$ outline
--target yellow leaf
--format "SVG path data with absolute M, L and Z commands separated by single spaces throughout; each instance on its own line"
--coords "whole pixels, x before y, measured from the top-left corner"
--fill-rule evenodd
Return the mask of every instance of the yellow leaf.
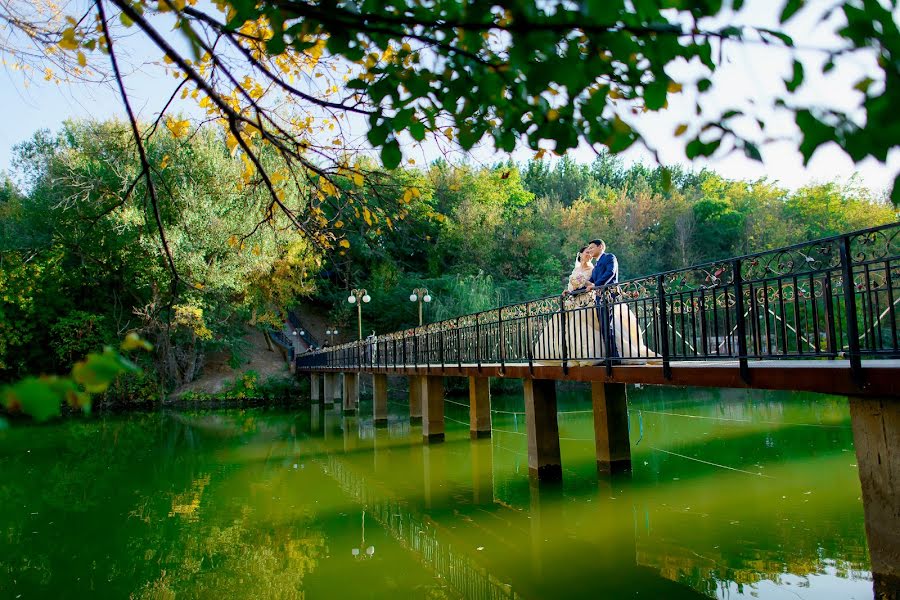
M 339 245 L 343 248 L 349 248 L 350 246 L 350 244 L 348 240 L 344 239 L 340 241 Z
M 175 138 L 179 138 L 187 134 L 190 128 L 190 123 L 187 119 L 181 120 L 176 120 L 168 117 L 165 124 Z
M 352 179 L 355 185 L 360 186 L 362 186 L 364 182 L 364 179 L 361 173 L 355 172 L 352 175 Z
M 62 37 L 58 44 L 59 47 L 65 50 L 75 50 L 79 45 L 75 38 L 75 31 L 73 27 L 69 27 L 63 31 Z
M 131 27 L 133 25 L 133 21 L 123 12 L 121 12 L 119 16 L 120 22 L 127 28 Z
M 547 119 L 550 121 L 554 121 L 558 119 L 559 115 L 559 111 L 555 109 L 552 109 L 547 112 Z
M 678 93 L 682 91 L 682 85 L 673 81 L 671 81 L 668 85 L 667 89 L 669 93 Z
M 344 222 L 341 220 L 339 220 L 334 223 L 334 227 L 339 229 L 344 227 Z
M 261 254 L 261 250 L 259 245 L 254 245 L 252 249 L 252 253 L 257 256 L 258 256 Z
M 540 149 L 535 155 L 534 160 L 539 160 L 543 158 L 546 153 L 546 149 Z
M 160 163 L 160 169 L 162 170 L 166 168 L 169 162 L 170 158 L 168 154 L 165 154 Z
M 680 124 L 676 129 L 674 135 L 677 137 L 682 135 L 686 132 L 688 128 L 688 124 Z
M 83 52 L 79 51 L 77 54 L 77 59 L 78 63 L 81 67 L 85 67 L 87 63 L 86 58 Z
M 140 349 L 147 350 L 147 351 L 152 350 L 153 346 L 147 341 L 142 339 L 137 333 L 131 332 L 126 337 L 121 344 L 120 348 L 124 351 L 128 351 Z

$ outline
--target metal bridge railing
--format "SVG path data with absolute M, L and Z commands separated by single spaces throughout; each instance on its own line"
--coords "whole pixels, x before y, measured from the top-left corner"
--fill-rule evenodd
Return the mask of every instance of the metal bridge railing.
M 738 360 L 745 379 L 749 379 L 748 360 L 847 358 L 855 376 L 860 377 L 862 359 L 899 357 L 897 307 L 900 302 L 900 224 L 895 223 L 755 254 L 713 262 L 627 281 L 576 296 L 550 297 L 502 307 L 313 352 L 297 357 L 297 369 L 336 368 L 421 368 L 455 366 L 561 365 L 565 372 L 571 365 L 659 364 L 668 378 L 671 361 Z M 608 320 L 613 322 L 613 334 L 606 335 Z

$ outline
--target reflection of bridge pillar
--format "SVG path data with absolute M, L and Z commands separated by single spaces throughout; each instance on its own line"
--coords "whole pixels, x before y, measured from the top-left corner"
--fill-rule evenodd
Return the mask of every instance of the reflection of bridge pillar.
M 876 598 L 900 598 L 900 401 L 895 398 L 874 398 L 850 397 L 851 421 L 861 486 L 867 536 L 872 568 Z
M 374 426 L 377 428 L 382 427 L 387 427 L 388 414 L 387 411 L 387 400 L 388 388 L 387 375 L 379 374 L 373 374 L 373 412 Z
M 445 434 L 444 411 L 444 384 L 442 376 L 422 376 L 422 407 L 423 439 L 426 443 L 439 442 L 444 440 Z
M 492 443 L 488 440 L 480 440 L 470 444 L 472 471 L 473 502 L 477 505 L 482 504 L 493 504 L 493 476 Z
M 422 421 L 422 401 L 424 378 L 417 376 L 411 376 L 408 378 L 409 388 L 409 401 L 410 423 L 418 423 Z
M 562 476 L 557 417 L 557 401 L 555 380 L 524 379 L 524 387 L 527 430 L 529 475 L 545 481 L 561 480 Z
M 491 436 L 490 394 L 489 378 L 485 377 L 469 377 L 470 419 L 470 435 L 472 439 L 482 438 Z
M 597 465 L 599 472 L 607 474 L 613 474 L 631 471 L 631 458 L 625 384 L 609 384 L 601 382 L 592 382 L 593 417 Z
M 311 402 L 316 403 L 320 403 L 322 400 L 322 395 L 321 384 L 322 376 L 318 373 L 311 373 L 310 376 Z
M 321 427 L 322 423 L 320 419 L 321 419 L 323 415 L 323 411 L 321 406 L 317 403 L 312 403 L 310 410 L 310 429 L 312 433 L 316 433 L 321 431 Z
M 343 373 L 343 413 L 351 415 L 356 413 L 359 397 L 359 373 Z
M 423 485 L 425 506 L 430 509 L 443 504 L 442 500 L 446 495 L 446 456 L 444 447 L 431 448 L 426 445 L 422 447 L 423 457 Z
M 349 452 L 357 449 L 358 433 L 358 424 L 355 417 L 345 417 L 342 421 L 342 426 L 343 448 L 344 452 Z

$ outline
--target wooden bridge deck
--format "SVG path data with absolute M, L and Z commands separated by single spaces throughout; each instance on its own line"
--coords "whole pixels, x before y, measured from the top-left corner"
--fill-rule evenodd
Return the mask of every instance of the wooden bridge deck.
M 842 395 L 900 397 L 900 359 L 863 360 L 863 380 L 860 386 L 853 380 L 849 360 L 784 360 L 749 361 L 749 383 L 742 378 L 738 361 L 680 361 L 671 363 L 671 378 L 666 378 L 659 364 L 613 366 L 609 375 L 605 366 L 569 366 L 565 372 L 561 365 L 541 365 L 485 363 L 481 364 L 467 363 L 440 366 L 423 364 L 415 365 L 344 367 L 331 369 L 327 367 L 306 367 L 304 371 L 377 373 L 392 375 L 427 375 L 457 377 L 488 377 L 565 380 L 591 382 L 731 388 L 746 388 L 806 391 Z

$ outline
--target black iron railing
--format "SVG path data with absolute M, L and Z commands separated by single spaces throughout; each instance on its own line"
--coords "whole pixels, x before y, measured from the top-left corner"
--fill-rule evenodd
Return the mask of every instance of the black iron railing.
M 862 359 L 899 357 L 897 307 L 900 302 L 900 225 L 896 223 L 774 250 L 686 268 L 628 281 L 574 296 L 558 296 L 505 306 L 298 356 L 297 369 L 336 368 L 414 368 L 423 370 L 451 366 L 561 365 L 565 371 L 571 365 L 659 363 L 668 377 L 672 361 L 738 360 L 745 378 L 749 378 L 748 361 L 766 359 L 847 359 L 855 374 L 860 376 Z M 606 334 L 607 315 L 611 315 L 613 334 Z

